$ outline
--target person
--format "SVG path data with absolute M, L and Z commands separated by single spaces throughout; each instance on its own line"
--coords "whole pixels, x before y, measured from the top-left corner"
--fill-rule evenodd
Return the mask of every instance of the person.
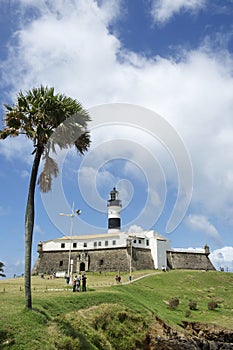
M 118 283 L 119 276 L 117 274 L 115 277 L 116 282 Z
M 118 279 L 119 284 L 121 281 L 121 276 L 119 274 Z
M 80 286 L 81 280 L 80 275 L 79 275 L 76 280 L 76 291 L 79 292 L 80 290 Z
M 77 276 L 75 276 L 73 280 L 73 292 L 77 291 L 76 290 L 76 286 Z
M 66 281 L 66 284 L 69 285 L 70 281 L 70 276 L 66 275 L 65 277 Z
M 86 274 L 83 274 L 82 279 L 82 291 L 85 292 L 86 290 L 86 281 L 87 279 Z

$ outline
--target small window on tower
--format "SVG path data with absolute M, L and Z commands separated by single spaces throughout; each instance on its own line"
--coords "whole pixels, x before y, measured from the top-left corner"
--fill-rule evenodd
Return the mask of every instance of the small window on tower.
M 65 243 L 61 243 L 61 248 L 65 248 Z
M 113 240 L 112 243 L 112 245 L 116 245 L 116 240 Z
M 95 240 L 94 245 L 94 247 L 97 247 L 97 242 Z
M 146 246 L 149 246 L 149 240 L 147 238 L 146 242 Z
M 133 243 L 137 243 L 137 240 L 135 239 L 134 238 Z
M 77 243 L 75 241 L 73 244 L 73 248 L 77 248 Z
M 105 241 L 105 246 L 108 246 L 108 241 Z
M 60 267 L 64 266 L 63 265 L 63 261 L 60 261 L 59 264 Z
M 141 239 L 140 240 L 139 238 L 138 243 L 141 244 Z
M 102 258 L 99 262 L 99 264 L 101 267 L 104 263 L 104 260 Z
M 87 247 L 87 243 L 85 241 L 83 245 L 85 247 Z
M 98 244 L 98 246 L 101 246 L 101 241 L 99 241 Z

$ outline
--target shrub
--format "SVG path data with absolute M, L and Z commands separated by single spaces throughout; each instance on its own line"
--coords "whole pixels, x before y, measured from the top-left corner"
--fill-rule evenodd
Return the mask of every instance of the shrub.
M 125 312 L 121 312 L 118 314 L 118 318 L 121 323 L 123 323 L 128 317 L 127 313 Z
M 190 310 L 197 310 L 197 302 L 194 301 L 190 301 L 188 305 Z
M 185 317 L 190 317 L 191 314 L 190 310 L 187 310 L 185 313 Z
M 217 304 L 215 301 L 212 301 L 208 302 L 208 310 L 212 310 L 216 309 L 218 305 Z
M 172 309 L 176 309 L 178 307 L 179 303 L 179 299 L 175 297 L 173 298 L 169 301 L 169 308 Z

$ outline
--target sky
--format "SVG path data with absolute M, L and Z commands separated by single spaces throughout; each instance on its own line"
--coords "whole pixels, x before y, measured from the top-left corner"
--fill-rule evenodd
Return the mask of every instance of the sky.
M 233 68 L 233 0 L 71 0 L 0 0 L 0 109 L 1 117 L 0 128 L 4 127 L 4 103 L 15 104 L 17 93 L 42 85 L 55 87 L 55 91 L 79 100 L 88 111 L 92 120 L 89 125 L 92 143 L 89 152 L 80 158 L 72 148 L 54 155 L 60 167 L 59 177 L 54 181 L 51 193 L 43 195 L 36 189 L 36 212 L 33 242 L 33 265 L 37 259 L 37 243 L 72 233 L 73 235 L 107 232 L 107 201 L 112 188 L 117 187 L 122 204 L 122 231 L 155 230 L 171 241 L 172 248 L 201 249 L 207 242 L 211 251 L 210 257 L 215 266 L 233 272 Z M 30 141 L 21 136 L 0 141 L 0 211 L 1 233 L 0 259 L 4 264 L 7 277 L 23 274 L 24 269 L 24 219 L 29 179 L 33 157 L 33 146 Z M 82 211 L 81 216 L 75 217 L 72 232 L 70 217 L 59 216 L 59 213 L 71 214 L 73 202 L 75 208 Z

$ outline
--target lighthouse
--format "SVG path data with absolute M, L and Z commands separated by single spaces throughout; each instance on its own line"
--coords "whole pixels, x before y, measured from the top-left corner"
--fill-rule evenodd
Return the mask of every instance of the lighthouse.
M 121 203 L 121 201 L 118 197 L 119 193 L 116 189 L 115 186 L 112 191 L 110 193 L 110 199 L 109 199 L 107 204 L 108 210 L 108 232 L 116 232 L 120 231 L 121 227 L 120 211 L 122 206 Z

